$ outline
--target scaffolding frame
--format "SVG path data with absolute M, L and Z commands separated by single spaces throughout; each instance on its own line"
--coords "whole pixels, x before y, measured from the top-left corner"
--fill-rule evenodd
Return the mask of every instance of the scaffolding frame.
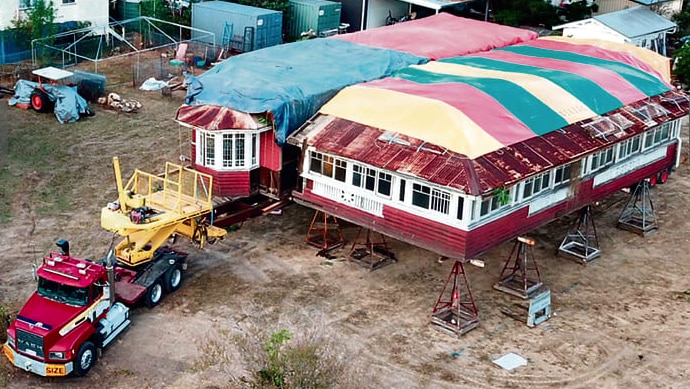
M 141 16 L 139 17 L 110 23 L 106 26 L 92 26 L 55 34 L 48 37 L 39 38 L 31 41 L 32 65 L 37 68 L 39 59 L 37 54 L 40 49 L 47 49 L 57 53 L 62 59 L 62 68 L 73 65 L 81 61 L 91 61 L 94 65 L 94 71 L 98 73 L 98 62 L 137 55 L 137 60 L 140 54 L 165 48 L 173 47 L 177 48 L 180 43 L 195 43 L 207 45 L 206 41 L 211 40 L 214 49 L 216 45 L 216 38 L 214 33 L 196 28 L 151 17 Z M 152 31 L 158 34 L 164 38 L 164 43 L 139 47 L 126 36 L 132 32 L 138 32 L 135 27 L 131 30 L 126 27 L 134 24 L 140 24 L 139 29 L 147 31 L 150 37 Z M 79 52 L 80 45 L 84 46 L 98 39 L 98 45 L 95 55 L 91 56 Z M 106 49 L 113 46 L 118 42 L 129 51 L 116 55 L 107 55 Z M 178 32 L 177 37 L 172 36 L 164 31 L 162 27 L 167 25 L 177 28 Z M 49 43 L 58 40 L 69 41 L 71 36 L 71 42 L 64 47 L 60 47 Z M 189 32 L 190 38 L 183 38 L 183 32 Z M 193 30 L 199 34 L 191 39 Z

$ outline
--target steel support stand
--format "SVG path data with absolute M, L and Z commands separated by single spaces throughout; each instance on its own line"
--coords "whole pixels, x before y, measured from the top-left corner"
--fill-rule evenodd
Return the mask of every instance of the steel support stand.
M 306 243 L 325 251 L 331 250 L 344 245 L 345 241 L 337 219 L 333 216 L 321 211 L 316 211 L 309 228 L 305 241 Z
M 534 239 L 523 237 L 518 237 L 509 257 L 504 266 L 499 280 L 493 287 L 497 290 L 525 299 L 532 297 L 539 289 L 542 285 L 542 282 L 538 266 L 534 258 L 532 248 L 535 243 Z
M 431 319 L 431 324 L 437 329 L 458 337 L 466 333 L 475 328 L 479 325 L 478 310 L 465 274 L 462 262 L 456 260 L 454 265 L 440 295 L 434 307 Z
M 349 256 L 350 260 L 368 268 L 371 272 L 372 271 L 394 262 L 397 262 L 397 258 L 389 249 L 384 235 L 379 233 L 379 240 L 376 241 L 372 240 L 372 230 L 363 227 L 359 227 L 356 237 L 352 245 Z
M 559 253 L 565 254 L 567 257 L 578 260 L 581 264 L 585 265 L 600 257 L 600 252 L 599 243 L 593 216 L 592 206 L 588 205 L 580 210 L 578 218 L 572 223 L 567 234 L 559 247 Z
M 644 236 L 648 233 L 658 229 L 657 219 L 650 191 L 650 185 L 645 179 L 636 186 L 629 199 L 618 220 L 618 227 L 638 234 Z

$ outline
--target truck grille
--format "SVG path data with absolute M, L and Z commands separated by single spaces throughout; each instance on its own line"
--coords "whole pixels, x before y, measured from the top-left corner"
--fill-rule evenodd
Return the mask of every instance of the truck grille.
M 17 332 L 17 347 L 19 351 L 31 354 L 35 354 L 36 356 L 41 358 L 45 358 L 44 346 L 44 342 L 43 338 L 37 335 L 18 329 Z

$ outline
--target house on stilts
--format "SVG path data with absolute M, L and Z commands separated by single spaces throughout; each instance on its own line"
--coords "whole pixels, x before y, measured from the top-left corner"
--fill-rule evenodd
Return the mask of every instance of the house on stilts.
M 346 86 L 382 78 L 410 65 L 424 63 L 434 59 L 463 55 L 536 39 L 537 35 L 531 31 L 456 17 L 448 14 L 441 14 L 401 24 L 327 38 L 301 41 L 275 46 L 230 57 L 197 78 L 190 78 L 186 103 L 177 110 L 175 121 L 191 130 L 191 155 L 187 156 L 193 168 L 214 176 L 214 192 L 224 202 L 217 207 L 217 223 L 232 224 L 237 218 L 222 221 L 221 214 L 234 209 L 227 206 L 231 203 L 252 198 L 249 202 L 256 203 L 254 196 L 264 197 L 271 201 L 289 196 L 297 181 L 299 149 L 285 144 L 286 138 L 317 112 L 320 107 Z M 459 42 L 455 39 L 462 34 L 469 39 Z
M 592 216 L 588 206 L 624 188 L 634 187 L 633 195 L 639 195 L 651 185 L 665 181 L 679 163 L 681 119 L 690 111 L 688 98 L 670 84 L 669 60 L 651 51 L 624 44 L 553 37 L 539 39 L 469 55 L 447 58 L 398 70 L 390 77 L 347 87 L 321 108 L 320 112 L 287 140 L 302 149 L 301 186 L 292 194 L 296 202 L 374 231 L 458 260 L 453 276 L 463 278 L 462 262 L 478 257 L 489 249 L 575 211 L 582 212 L 576 228 L 586 228 Z M 442 320 L 458 334 L 476 326 L 476 307 L 471 296 L 459 305 L 457 289 L 453 289 L 454 299 L 436 302 Z M 561 248 L 586 263 L 598 250 L 591 241 L 566 240 Z M 524 299 L 540 284 L 539 277 L 529 286 L 523 265 L 508 269 L 522 272 L 523 283 L 516 288 Z M 644 234 L 648 227 L 643 217 L 619 221 Z M 461 312 L 452 317 L 443 313 L 454 302 Z M 519 247 L 535 242 L 521 237 Z

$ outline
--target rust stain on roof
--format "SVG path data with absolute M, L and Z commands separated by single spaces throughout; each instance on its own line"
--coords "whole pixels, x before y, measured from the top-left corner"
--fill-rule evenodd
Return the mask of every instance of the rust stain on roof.
M 640 101 L 607 114 L 604 118 L 617 115 L 616 121 L 627 119 L 633 124 L 628 127 L 604 136 L 593 136 L 590 127 L 593 122 L 602 118 L 594 118 L 570 125 L 559 130 L 506 147 L 472 160 L 461 154 L 455 153 L 436 145 L 432 145 L 417 139 L 367 126 L 332 116 L 329 124 L 314 133 L 309 133 L 309 126 L 301 131 L 307 131 L 308 144 L 320 151 L 354 160 L 384 169 L 414 176 L 442 186 L 450 187 L 472 195 L 481 195 L 504 185 L 509 186 L 519 181 L 544 171 L 564 164 L 607 147 L 621 140 L 629 138 L 663 122 L 686 116 L 690 108 L 687 97 L 677 92 L 668 92 L 662 95 Z M 632 112 L 649 104 L 658 104 L 668 111 L 655 119 L 657 124 L 648 123 Z

